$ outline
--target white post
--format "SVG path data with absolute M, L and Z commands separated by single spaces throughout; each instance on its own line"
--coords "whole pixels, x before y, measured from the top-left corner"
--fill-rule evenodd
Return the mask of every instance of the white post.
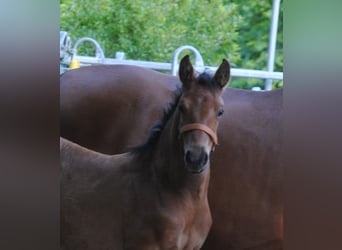
M 274 70 L 275 55 L 276 49 L 276 44 L 278 25 L 279 14 L 280 4 L 280 0 L 273 0 L 272 9 L 272 14 L 270 31 L 269 42 L 268 54 L 267 69 L 268 72 L 273 72 Z M 265 84 L 265 90 L 271 90 L 272 88 L 272 79 L 266 79 Z

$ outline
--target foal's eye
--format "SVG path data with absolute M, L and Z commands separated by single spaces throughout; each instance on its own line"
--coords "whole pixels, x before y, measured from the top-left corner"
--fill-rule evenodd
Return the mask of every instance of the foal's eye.
M 217 112 L 217 117 L 219 117 L 223 115 L 224 111 L 222 108 L 218 110 L 220 111 Z

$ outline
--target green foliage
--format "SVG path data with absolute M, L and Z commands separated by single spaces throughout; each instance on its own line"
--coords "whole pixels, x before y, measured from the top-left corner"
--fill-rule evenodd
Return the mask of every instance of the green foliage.
M 238 41 L 241 51 L 241 55 L 240 59 L 237 63 L 240 68 L 266 70 L 267 62 L 269 38 L 270 24 L 272 13 L 272 1 L 267 0 L 257 1 L 250 1 L 246 5 L 246 1 L 238 0 L 234 2 L 237 4 L 238 12 L 243 20 L 240 24 L 237 30 L 239 34 Z M 281 1 L 278 26 L 276 57 L 274 71 L 283 71 L 283 37 L 282 33 L 283 27 L 283 5 Z M 249 78 L 250 79 L 242 78 L 240 79 L 234 79 L 230 86 L 250 89 L 252 86 L 259 86 L 263 89 L 265 80 Z M 282 87 L 282 81 L 273 81 L 273 88 Z
M 218 65 L 224 57 L 232 61 L 238 61 L 240 56 L 236 42 L 238 38 L 236 30 L 240 20 L 235 4 L 224 4 L 219 0 L 186 0 L 164 0 L 150 1 L 140 0 L 120 1 L 100 0 L 96 1 L 84 0 L 66 0 L 61 2 L 61 30 L 66 30 L 71 36 L 73 41 L 78 38 L 85 36 L 91 37 L 98 41 L 105 52 L 106 57 L 114 57 L 116 51 L 124 51 L 128 59 L 133 59 L 171 62 L 173 53 L 178 47 L 188 44 L 197 48 L 201 53 L 207 65 Z M 90 53 L 88 49 L 83 49 L 84 53 Z
M 203 57 L 206 65 L 220 65 L 222 58 L 227 58 L 231 63 L 233 67 L 257 69 L 265 69 L 267 57 L 268 39 L 272 4 L 270 0 L 265 0 L 248 2 L 240 0 L 233 1 L 221 0 L 156 0 L 152 1 L 138 0 L 60 0 L 60 7 L 61 18 L 60 29 L 68 32 L 74 44 L 76 39 L 87 36 L 97 40 L 103 49 L 106 57 L 114 57 L 117 51 L 125 51 L 127 59 L 167 62 L 171 62 L 174 50 L 183 45 L 191 45 L 197 48 Z M 241 78 L 232 80 L 231 86 L 242 88 L 250 88 L 256 85 L 263 87 L 263 80 Z M 279 22 L 278 49 L 277 53 L 276 70 L 282 71 L 283 60 L 282 53 L 282 11 Z M 94 55 L 94 47 L 82 45 L 78 52 L 80 54 Z

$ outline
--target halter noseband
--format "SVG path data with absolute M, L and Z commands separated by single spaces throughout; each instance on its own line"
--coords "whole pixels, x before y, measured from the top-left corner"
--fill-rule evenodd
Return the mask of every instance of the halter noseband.
M 213 142 L 212 151 L 214 151 L 215 147 L 218 143 L 217 135 L 216 134 L 212 129 L 207 126 L 203 124 L 197 123 L 190 123 L 192 124 L 187 124 L 181 127 L 179 133 L 180 131 L 180 136 L 185 132 L 193 130 L 199 130 L 203 131 L 208 134 L 212 141 Z

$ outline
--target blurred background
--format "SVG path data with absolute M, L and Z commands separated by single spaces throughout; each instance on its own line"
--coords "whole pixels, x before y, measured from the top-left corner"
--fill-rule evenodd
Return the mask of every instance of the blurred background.
M 126 59 L 161 62 L 171 62 L 174 51 L 182 45 L 190 45 L 198 49 L 203 58 L 205 65 L 216 66 L 221 63 L 222 58 L 227 58 L 233 68 L 242 68 L 260 70 L 266 70 L 267 62 L 272 11 L 272 0 L 251 1 L 239 0 L 232 1 L 226 0 L 158 0 L 152 1 L 136 0 L 60 0 L 60 30 L 66 31 L 70 37 L 72 44 L 81 37 L 89 37 L 95 39 L 103 50 L 106 58 L 115 58 L 116 51 L 124 51 Z M 283 72 L 283 5 L 281 1 L 280 6 L 276 41 L 276 49 L 274 65 L 274 71 Z M 264 90 L 265 84 L 265 79 L 245 78 L 234 77 L 231 82 L 231 87 L 249 89 L 257 87 Z M 76 52 L 80 55 L 94 55 L 95 51 L 93 44 L 83 43 Z M 282 80 L 272 80 L 272 89 L 284 86 Z

